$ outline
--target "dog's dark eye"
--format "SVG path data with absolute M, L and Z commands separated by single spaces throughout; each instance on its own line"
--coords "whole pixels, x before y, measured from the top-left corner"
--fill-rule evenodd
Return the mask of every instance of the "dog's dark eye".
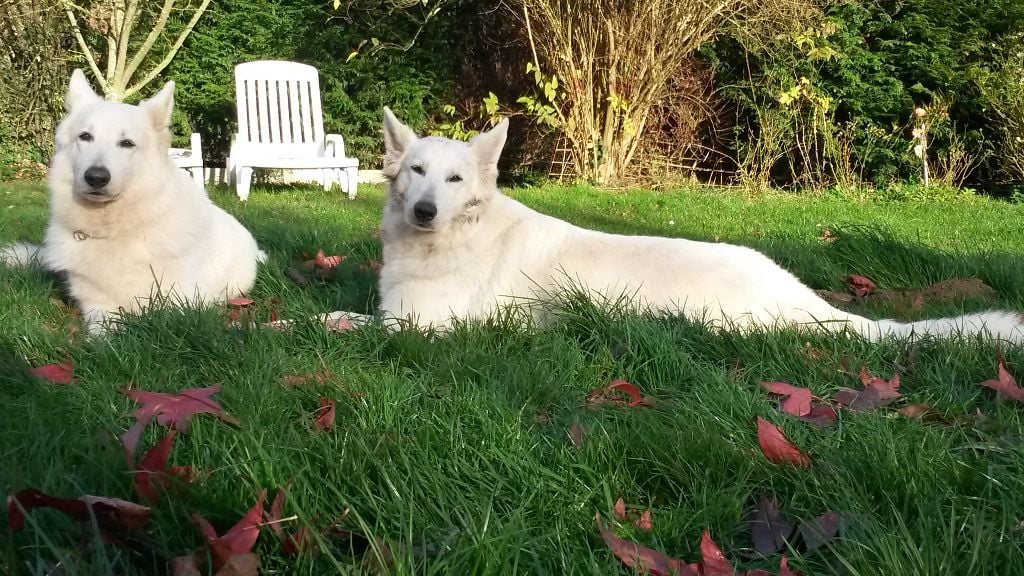
M 420 175 L 424 175 L 424 170 L 422 166 L 418 164 L 415 164 L 411 166 L 411 170 L 415 173 Z
M 83 132 L 78 135 L 78 139 L 81 141 L 86 142 L 91 142 L 93 141 L 93 137 L 91 133 L 87 132 Z
M 124 139 L 118 142 L 118 146 L 124 148 L 133 148 L 137 145 L 131 140 L 127 139 Z
M 457 174 L 448 177 L 447 181 L 453 183 L 460 182 L 463 180 L 461 176 Z

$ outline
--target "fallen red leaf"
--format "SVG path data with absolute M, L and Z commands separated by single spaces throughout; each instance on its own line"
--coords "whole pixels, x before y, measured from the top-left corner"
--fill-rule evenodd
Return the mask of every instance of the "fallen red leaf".
M 798 527 L 800 533 L 804 541 L 807 551 L 813 550 L 829 543 L 838 533 L 841 521 L 841 517 L 838 513 L 830 511 L 816 518 L 801 522 Z
M 154 504 L 159 498 L 155 485 L 165 489 L 173 477 L 188 483 L 191 479 L 192 473 L 191 467 L 181 466 L 168 467 L 167 464 L 177 431 L 172 430 L 145 454 L 134 473 L 133 480 L 136 491 L 143 500 Z
M 192 514 L 193 519 L 204 536 L 214 558 L 215 567 L 219 569 L 230 561 L 232 556 L 250 553 L 259 535 L 259 530 L 264 514 L 264 502 L 266 494 L 266 490 L 261 490 L 256 503 L 231 529 L 222 536 L 218 536 L 214 528 L 203 518 L 196 513 Z
M 640 573 L 645 573 L 655 576 L 698 576 L 697 572 L 681 560 L 670 557 L 663 553 L 617 537 L 612 531 L 604 527 L 599 514 L 595 514 L 595 519 L 604 542 L 616 557 L 626 566 L 635 570 Z
M 568 436 L 573 447 L 577 448 L 581 448 L 585 437 L 590 433 L 588 427 L 582 426 L 578 422 L 573 422 L 568 431 Z
M 872 293 L 876 288 L 875 283 L 870 279 L 864 276 L 856 275 L 850 275 L 847 280 L 847 285 L 851 293 L 858 297 L 863 297 Z
M 30 369 L 30 372 L 35 376 L 53 383 L 62 384 L 69 384 L 75 381 L 73 375 L 74 367 L 70 361 L 45 365 Z
M 604 403 L 611 403 L 620 406 L 634 407 L 645 406 L 650 406 L 649 399 L 643 396 L 638 387 L 624 380 L 618 379 L 603 387 L 593 390 L 589 392 L 586 400 L 587 406 L 592 408 Z M 621 394 L 625 394 L 628 400 L 623 398 Z
M 255 301 L 249 298 L 245 297 L 234 297 L 236 298 L 231 298 L 226 301 L 226 304 L 230 306 L 243 308 L 251 305 L 255 303 Z
M 749 524 L 752 542 L 756 551 L 763 555 L 773 554 L 785 548 L 787 541 L 793 533 L 794 525 L 779 511 L 776 499 L 772 497 L 763 497 L 759 501 L 757 506 L 749 514 Z
M 898 410 L 900 414 L 908 418 L 919 418 L 930 412 L 932 408 L 929 404 L 916 404 L 908 405 Z
M 758 442 L 763 453 L 769 460 L 775 463 L 787 463 L 802 467 L 808 467 L 811 462 L 809 457 L 798 449 L 784 434 L 778 427 L 758 416 L 757 421 L 757 432 Z
M 645 531 L 649 531 L 653 530 L 652 513 L 650 509 L 646 509 L 641 515 L 634 523 L 635 526 L 640 529 Z
M 800 576 L 799 574 L 791 570 L 788 565 L 788 560 L 786 556 L 782 555 L 780 562 L 780 564 L 778 576 Z
M 633 525 L 642 530 L 650 532 L 653 528 L 651 513 L 651 509 L 646 509 L 638 516 L 632 519 Z M 625 503 L 622 498 L 618 498 L 615 503 L 613 509 L 613 515 L 618 519 L 624 521 L 630 521 L 632 517 L 636 516 L 635 512 L 631 514 L 627 511 Z
M 980 385 L 993 389 L 1000 395 L 1006 398 L 1019 402 L 1024 403 L 1024 388 L 1019 387 L 1014 378 L 1009 372 L 1001 357 L 998 364 L 998 374 L 997 379 L 981 382 Z
M 327 398 L 321 398 L 319 402 L 319 407 L 315 412 L 316 416 L 315 427 L 322 430 L 329 430 L 333 427 L 335 420 L 335 403 L 333 399 Z
M 802 417 L 810 414 L 812 406 L 812 394 L 810 390 L 806 388 L 794 386 L 786 382 L 780 381 L 775 381 L 771 382 L 761 382 L 761 384 L 769 393 L 779 395 L 784 397 L 781 407 L 782 411 L 793 416 Z
M 623 520 L 627 519 L 627 513 L 624 500 L 620 498 L 616 500 L 613 509 L 613 513 L 618 520 Z
M 296 387 L 311 383 L 320 384 L 325 384 L 334 378 L 333 373 L 326 370 L 316 372 L 303 374 L 291 374 L 282 376 L 281 380 L 284 385 L 290 387 Z
M 55 508 L 76 521 L 88 523 L 93 515 L 98 525 L 104 529 L 116 531 L 134 531 L 143 529 L 150 518 L 150 511 L 148 507 L 119 499 L 90 496 L 86 496 L 76 499 L 69 499 L 54 497 L 35 489 L 25 489 L 7 498 L 7 509 L 8 527 L 12 532 L 22 529 L 24 525 L 24 514 L 38 508 Z
M 859 377 L 864 387 L 861 391 L 848 388 L 842 388 L 833 395 L 833 400 L 839 404 L 856 411 L 870 411 L 890 404 L 902 396 L 899 391 L 900 381 L 898 373 L 894 374 L 892 378 L 888 380 L 872 375 L 867 371 L 866 367 L 862 367 Z
M 129 461 L 133 461 L 138 442 L 145 427 L 155 417 L 159 425 L 166 426 L 185 433 L 191 418 L 197 414 L 206 413 L 214 414 L 222 420 L 229 423 L 237 423 L 237 420 L 225 413 L 217 401 L 212 399 L 212 395 L 221 390 L 220 384 L 204 388 L 196 388 L 188 389 L 178 394 L 172 394 L 134 390 L 121 390 L 126 395 L 143 406 L 131 414 L 138 420 L 121 438 Z
M 700 545 L 702 560 L 701 576 L 733 576 L 735 571 L 732 565 L 724 556 L 720 549 L 711 538 L 706 529 L 702 534 Z
M 832 406 L 824 405 L 816 405 L 811 408 L 810 413 L 800 418 L 806 422 L 820 427 L 827 426 L 834 422 L 837 418 L 837 412 Z
M 337 255 L 326 256 L 321 248 L 316 254 L 313 261 L 314 266 L 321 268 L 334 268 L 344 261 L 345 257 Z

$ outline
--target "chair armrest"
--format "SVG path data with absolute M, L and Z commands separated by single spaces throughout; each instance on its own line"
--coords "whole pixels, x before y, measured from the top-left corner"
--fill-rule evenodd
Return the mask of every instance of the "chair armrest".
M 326 155 L 337 158 L 346 158 L 343 136 L 336 134 L 327 134 L 324 141 L 325 153 Z

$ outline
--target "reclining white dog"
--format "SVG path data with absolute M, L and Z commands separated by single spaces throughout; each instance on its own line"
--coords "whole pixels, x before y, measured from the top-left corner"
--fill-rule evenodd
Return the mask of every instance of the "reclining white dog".
M 997 311 L 906 324 L 888 320 L 871 320 L 833 308 L 799 280 L 756 250 L 733 245 L 656 237 L 615 235 L 583 229 L 537 212 L 501 194 L 496 187 L 497 163 L 506 138 L 508 120 L 465 143 L 437 137 L 421 138 L 384 109 L 384 173 L 390 182 L 382 227 L 384 265 L 380 277 L 381 312 L 385 317 L 410 321 L 423 327 L 449 328 L 452 319 L 484 319 L 505 303 L 548 301 L 570 282 L 591 292 L 600 300 L 615 300 L 626 294 L 638 305 L 660 313 L 679 313 L 723 328 L 746 329 L 790 326 L 841 331 L 845 328 L 873 340 L 885 336 L 972 334 L 982 333 L 1018 342 L 1024 340 L 1020 315 Z

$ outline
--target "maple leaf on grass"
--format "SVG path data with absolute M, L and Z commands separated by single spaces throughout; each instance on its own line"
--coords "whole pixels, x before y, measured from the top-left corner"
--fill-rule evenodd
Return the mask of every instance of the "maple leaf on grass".
M 627 511 L 624 500 L 620 497 L 615 503 L 613 509 L 613 514 L 617 519 L 625 521 L 632 521 L 633 525 L 640 529 L 648 532 L 653 529 L 652 517 L 652 513 L 649 508 L 644 510 L 639 516 L 634 518 L 636 516 L 635 511 L 631 514 Z
M 1024 388 L 1019 387 L 1015 380 L 1006 367 L 1002 358 L 998 358 L 997 378 L 984 381 L 979 385 L 995 390 L 999 395 L 1017 402 L 1024 403 Z
M 786 382 L 780 381 L 773 381 L 771 382 L 761 382 L 761 386 L 765 388 L 769 393 L 779 395 L 784 397 L 781 407 L 782 411 L 793 416 L 802 417 L 811 413 L 813 395 L 809 389 L 792 385 Z
M 731 563 L 727 560 L 717 545 L 711 538 L 707 530 L 702 532 L 700 547 L 702 557 L 701 576 L 734 576 L 735 570 Z
M 837 414 L 832 406 L 817 404 L 813 402 L 814 397 L 809 389 L 792 385 L 782 381 L 774 381 L 770 382 L 761 382 L 761 386 L 765 388 L 769 393 L 785 397 L 780 406 L 781 411 L 817 426 L 827 426 L 836 420 Z
M 698 572 L 681 560 L 670 557 L 663 553 L 627 540 L 618 537 L 609 529 L 603 526 L 599 513 L 594 515 L 602 538 L 606 545 L 620 562 L 640 573 L 645 573 L 654 576 L 698 576 Z
M 193 513 L 192 517 L 198 528 L 205 538 L 214 560 L 215 567 L 219 570 L 224 566 L 235 556 L 250 553 L 259 535 L 259 530 L 264 514 L 264 505 L 266 490 L 261 490 L 258 496 L 256 504 L 231 528 L 223 536 L 218 536 L 214 527 L 197 513 Z
M 145 506 L 118 499 L 93 496 L 86 496 L 76 499 L 70 499 L 54 497 L 35 489 L 24 489 L 7 498 L 7 509 L 8 527 L 13 532 L 24 528 L 25 514 L 37 508 L 54 508 L 75 520 L 81 522 L 90 522 L 93 515 L 101 529 L 116 531 L 136 531 L 144 528 L 150 517 L 150 509 Z
M 624 380 L 618 379 L 601 388 L 595 389 L 589 392 L 586 401 L 586 406 L 591 409 L 605 403 L 610 403 L 618 406 L 635 407 L 649 407 L 651 403 L 650 399 L 642 395 L 638 387 Z
M 791 521 L 779 511 L 777 501 L 774 497 L 762 497 L 755 508 L 748 512 L 749 527 L 754 548 L 757 552 L 763 555 L 770 555 L 784 549 L 787 541 L 793 533 L 794 527 Z
M 859 275 L 850 275 L 847 279 L 847 285 L 851 293 L 858 297 L 863 297 L 869 295 L 876 289 L 875 283 L 869 278 Z
M 320 398 L 318 409 L 314 412 L 315 416 L 315 426 L 317 429 L 329 431 L 334 425 L 336 413 L 334 400 L 329 398 Z
M 899 373 L 894 374 L 890 380 L 886 380 L 880 377 L 873 376 L 867 371 L 866 367 L 862 367 L 859 377 L 864 387 L 861 391 L 848 388 L 842 388 L 833 395 L 833 401 L 851 410 L 858 411 L 871 411 L 890 404 L 902 396 L 899 390 L 900 384 Z
M 813 425 L 820 427 L 828 426 L 835 422 L 838 416 L 836 411 L 832 406 L 826 405 L 814 405 L 809 414 L 800 417 L 800 419 Z
M 312 531 L 304 525 L 289 535 L 282 525 L 285 521 L 296 520 L 296 516 L 284 518 L 283 511 L 286 494 L 285 488 L 279 488 L 271 504 L 270 509 L 265 513 L 266 523 L 280 540 L 282 549 L 286 555 L 293 556 L 303 551 L 312 549 L 316 542 Z
M 784 434 L 779 427 L 758 416 L 757 421 L 757 432 L 758 442 L 763 453 L 769 460 L 775 463 L 788 463 L 800 467 L 809 467 L 811 462 L 809 457 L 798 449 Z
M 567 432 L 570 442 L 574 448 L 581 448 L 584 440 L 587 435 L 589 435 L 589 428 L 581 425 L 577 422 L 574 421 Z
M 172 430 L 145 454 L 134 473 L 133 482 L 136 491 L 143 500 L 152 503 L 158 501 L 159 497 L 156 487 L 166 488 L 173 478 L 188 483 L 192 478 L 192 469 L 187 466 L 180 466 L 168 467 L 168 461 L 177 431 Z
M 30 371 L 32 375 L 47 381 L 58 384 L 72 384 L 75 380 L 73 375 L 74 369 L 73 364 L 69 361 L 59 363 L 49 364 L 33 368 Z
M 215 415 L 225 422 L 237 424 L 237 420 L 225 413 L 219 403 L 210 397 L 222 389 L 220 384 L 204 388 L 192 388 L 177 394 L 172 394 L 129 389 L 121 390 L 124 394 L 143 406 L 131 414 L 137 419 L 135 424 L 121 437 L 129 463 L 133 461 L 136 449 L 143 430 L 154 417 L 159 425 L 166 426 L 185 433 L 191 418 L 197 414 L 207 413 Z
M 803 540 L 807 551 L 811 551 L 827 544 L 837 535 L 840 528 L 841 520 L 841 516 L 835 512 L 831 511 L 812 519 L 804 521 L 799 524 L 798 529 Z
M 788 565 L 788 560 L 786 556 L 782 555 L 779 569 L 778 576 L 800 576 L 799 574 L 791 570 Z

